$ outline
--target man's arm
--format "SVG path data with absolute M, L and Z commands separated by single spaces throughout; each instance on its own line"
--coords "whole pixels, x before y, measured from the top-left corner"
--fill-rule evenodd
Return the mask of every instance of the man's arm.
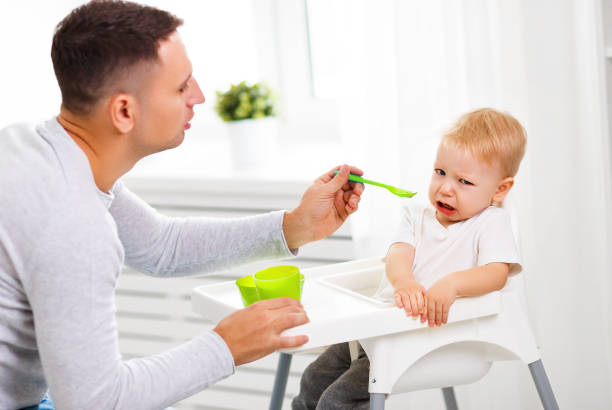
M 49 213 L 46 224 L 29 248 L 23 250 L 28 255 L 23 284 L 35 321 L 36 343 L 46 380 L 57 408 L 79 409 L 92 408 L 107 409 L 164 408 L 200 391 L 233 373 L 235 365 L 260 358 L 279 348 L 299 346 L 307 341 L 306 336 L 280 337 L 284 330 L 307 322 L 308 318 L 299 302 L 286 298 L 259 302 L 246 309 L 242 309 L 222 320 L 214 331 L 203 331 L 192 339 L 169 350 L 150 356 L 122 361 L 117 336 L 115 287 L 121 266 L 121 246 L 114 233 L 112 223 L 105 217 L 102 209 L 95 219 L 89 209 L 101 208 L 98 203 L 84 205 L 84 210 L 74 209 L 77 201 L 67 198 L 65 203 L 56 204 L 57 209 Z
M 112 223 L 104 217 L 104 210 L 94 202 L 81 205 L 72 198 L 66 198 L 64 203 L 53 204 L 57 208 L 49 211 L 45 226 L 27 251 L 28 257 L 22 280 L 35 321 L 36 344 L 46 379 L 57 408 L 77 409 L 94 408 L 106 409 L 147 408 L 163 408 L 199 391 L 233 373 L 234 365 L 231 353 L 223 339 L 213 331 L 204 331 L 193 339 L 172 349 L 152 356 L 122 361 L 117 338 L 115 287 L 121 266 L 121 246 L 114 233 Z
M 335 168 L 319 177 L 305 192 L 299 205 L 294 209 L 286 214 L 283 223 L 283 232 L 290 249 L 296 249 L 305 244 L 325 238 L 335 232 L 357 208 L 364 189 L 363 183 L 348 182 L 349 172 L 362 176 L 363 172 L 359 169 L 348 165 Z M 334 173 L 339 170 L 338 174 Z
M 301 304 L 296 300 L 289 298 L 277 298 L 258 302 L 231 314 L 219 322 L 214 331 L 220 335 L 226 343 L 233 356 L 235 365 L 239 365 L 253 361 L 268 355 L 278 349 L 296 347 L 304 344 L 308 341 L 308 337 L 304 335 L 281 337 L 280 333 L 286 329 L 307 323 L 309 320 Z
M 128 190 L 120 181 L 115 188 L 115 198 L 110 209 L 117 226 L 118 234 L 125 251 L 125 263 L 145 273 L 157 276 L 180 276 L 185 274 L 217 271 L 256 260 L 294 256 L 286 244 L 282 231 L 284 212 L 280 211 L 252 216 L 236 218 L 212 218 L 208 217 L 176 218 L 163 215 Z
M 116 187 L 115 197 L 110 211 L 117 224 L 118 233 L 125 250 L 126 264 L 146 273 L 158 276 L 175 276 L 198 272 L 216 271 L 257 260 L 293 256 L 292 251 L 309 242 L 324 238 L 338 229 L 350 214 L 356 210 L 363 188 L 362 184 L 348 183 L 349 166 L 344 165 L 344 171 L 334 177 L 333 170 L 316 180 L 305 193 L 299 205 L 290 212 L 279 211 L 260 215 L 238 218 L 172 218 L 162 215 L 131 192 L 120 182 Z M 350 172 L 361 173 L 357 168 L 352 168 Z

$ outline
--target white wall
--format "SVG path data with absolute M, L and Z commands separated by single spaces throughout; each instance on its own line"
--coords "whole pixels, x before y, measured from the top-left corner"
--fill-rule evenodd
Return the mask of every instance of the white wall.
M 610 252 L 610 137 L 608 132 L 604 91 L 601 16 L 596 2 L 570 2 L 543 1 L 526 3 L 526 50 L 529 108 L 529 195 L 523 195 L 524 205 L 524 254 L 531 273 L 526 279 L 534 327 L 542 347 L 544 362 L 549 369 L 562 408 L 608 409 L 612 401 L 610 387 L 612 383 L 611 304 L 612 299 Z M 555 18 L 550 18 L 551 10 L 555 10 Z
M 1 57 L 0 74 L 0 88 L 2 95 L 0 102 L 0 128 L 17 121 L 33 121 L 47 119 L 58 112 L 61 101 L 59 89 L 54 75 L 50 57 L 51 43 L 55 25 L 73 8 L 83 2 L 76 0 L 64 0 L 60 2 L 1 2 L 0 7 L 0 53 Z

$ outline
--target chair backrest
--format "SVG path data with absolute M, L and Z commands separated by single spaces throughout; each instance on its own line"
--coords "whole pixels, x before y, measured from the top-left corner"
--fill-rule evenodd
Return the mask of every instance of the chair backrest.
M 522 259 L 522 257 L 518 212 L 515 195 L 515 193 L 512 189 L 507 195 L 502 204 L 502 208 L 508 211 L 510 215 L 514 239 Z M 520 273 L 509 276 L 507 282 L 502 291 L 510 291 L 515 292 L 526 314 L 527 312 L 527 306 L 525 292 L 524 275 L 525 273 L 524 268 Z
M 502 204 L 502 208 L 508 211 L 511 218 L 513 234 L 518 248 L 520 249 L 520 236 L 518 218 L 518 211 L 516 203 L 515 194 L 514 190 L 510 190 Z

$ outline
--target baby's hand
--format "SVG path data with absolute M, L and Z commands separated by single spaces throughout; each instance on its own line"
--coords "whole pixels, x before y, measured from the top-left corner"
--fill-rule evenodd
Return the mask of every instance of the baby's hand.
M 449 309 L 454 302 L 457 296 L 457 291 L 452 280 L 447 277 L 444 277 L 435 283 L 425 292 L 426 304 L 426 314 L 421 314 L 421 322 L 425 322 L 427 320 L 430 327 L 437 326 L 447 323 Z
M 421 315 L 425 314 L 425 290 L 423 286 L 414 279 L 405 279 L 395 287 L 394 298 L 397 307 L 405 310 L 407 316 L 412 316 L 413 320 L 417 318 Z

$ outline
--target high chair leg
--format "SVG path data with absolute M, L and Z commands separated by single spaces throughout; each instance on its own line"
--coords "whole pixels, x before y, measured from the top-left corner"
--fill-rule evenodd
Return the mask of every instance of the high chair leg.
M 535 384 L 542 403 L 545 410 L 558 410 L 559 408 L 548 378 L 541 360 L 536 361 L 528 364 L 531 374 Z
M 445 404 L 447 410 L 458 410 L 458 408 L 454 391 L 454 389 L 451 385 L 450 387 L 443 387 L 442 390 L 443 395 Z
M 279 358 L 270 405 L 269 410 L 280 410 L 282 407 L 288 376 L 292 358 L 291 354 L 284 353 L 280 353 Z
M 383 393 L 370 393 L 370 410 L 384 410 L 385 405 L 385 401 L 386 395 Z

